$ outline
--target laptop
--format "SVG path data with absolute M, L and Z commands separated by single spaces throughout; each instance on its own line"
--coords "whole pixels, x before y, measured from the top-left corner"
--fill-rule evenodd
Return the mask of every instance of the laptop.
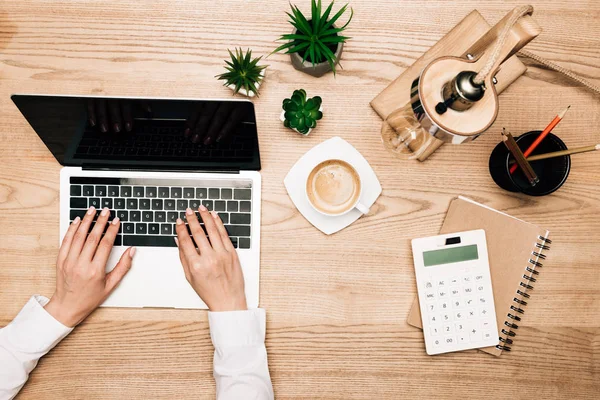
M 122 254 L 130 246 L 136 246 L 137 250 L 132 269 L 102 306 L 134 307 L 207 308 L 186 280 L 174 240 L 176 218 L 184 219 L 187 206 L 197 211 L 201 204 L 219 214 L 239 255 L 245 281 L 248 308 L 258 308 L 259 283 L 261 192 L 260 159 L 255 111 L 252 102 L 243 100 L 212 100 L 31 95 L 13 95 L 11 99 L 63 168 L 60 173 L 60 234 L 61 242 L 71 221 L 78 216 L 83 217 L 88 207 L 93 206 L 100 212 L 105 206 L 111 210 L 111 217 L 119 216 L 121 227 L 107 265 L 107 272 L 113 269 Z

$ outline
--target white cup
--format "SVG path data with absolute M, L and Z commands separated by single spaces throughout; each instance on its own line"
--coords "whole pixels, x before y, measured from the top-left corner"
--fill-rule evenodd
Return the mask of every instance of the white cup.
M 367 214 L 370 210 L 370 208 L 361 203 L 363 187 L 360 175 L 352 165 L 348 162 L 343 160 L 335 159 L 330 159 L 322 161 L 315 165 L 309 174 L 304 184 L 304 190 L 307 201 L 312 207 L 315 210 L 321 214 L 327 216 L 341 216 L 346 214 L 355 209 L 359 210 L 363 214 Z M 311 177 L 313 171 L 322 164 L 330 161 L 337 161 L 343 163 L 353 171 L 354 171 L 354 175 L 358 178 L 359 188 L 359 193 L 352 205 L 345 210 L 341 212 L 337 213 L 329 213 L 322 210 L 315 206 L 312 201 L 307 191 L 308 182 Z

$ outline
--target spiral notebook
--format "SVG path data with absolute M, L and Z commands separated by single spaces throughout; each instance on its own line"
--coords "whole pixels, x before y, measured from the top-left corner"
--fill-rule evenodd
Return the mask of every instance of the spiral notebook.
M 498 345 L 479 349 L 485 352 L 498 356 L 504 351 L 510 351 L 518 331 L 524 308 L 531 299 L 529 292 L 538 278 L 541 261 L 546 258 L 544 252 L 548 250 L 551 242 L 548 238 L 549 231 L 518 219 L 464 197 L 460 196 L 451 201 L 446 217 L 439 234 L 484 229 L 486 233 L 490 267 L 499 335 Z M 418 299 L 415 299 L 407 320 L 410 325 L 422 328 Z

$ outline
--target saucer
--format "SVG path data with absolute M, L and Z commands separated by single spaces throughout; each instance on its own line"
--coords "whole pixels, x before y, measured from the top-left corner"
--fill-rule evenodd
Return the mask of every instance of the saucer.
M 309 222 L 324 233 L 330 235 L 348 226 L 363 215 L 360 211 L 354 209 L 344 215 L 336 216 L 327 216 L 316 211 L 308 201 L 305 188 L 307 177 L 314 167 L 323 161 L 330 159 L 339 159 L 347 162 L 355 168 L 361 178 L 362 192 L 360 202 L 367 207 L 371 207 L 382 192 L 382 188 L 376 175 L 365 158 L 351 145 L 340 137 L 334 137 L 312 148 L 299 159 L 290 170 L 284 180 L 285 187 L 294 205 Z

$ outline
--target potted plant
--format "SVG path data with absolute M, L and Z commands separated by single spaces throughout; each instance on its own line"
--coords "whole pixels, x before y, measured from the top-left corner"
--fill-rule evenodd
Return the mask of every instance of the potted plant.
M 303 135 L 309 135 L 312 129 L 316 127 L 317 121 L 323 117 L 322 101 L 321 97 L 316 96 L 307 100 L 307 95 L 304 89 L 294 90 L 292 97 L 283 100 L 282 106 L 283 110 L 280 117 L 285 127 L 290 128 Z
M 336 72 L 336 66 L 339 62 L 343 49 L 343 45 L 349 37 L 342 36 L 342 32 L 346 29 L 353 16 L 353 9 L 347 22 L 342 27 L 336 27 L 335 23 L 346 11 L 348 4 L 344 5 L 332 18 L 330 16 L 334 2 L 330 3 L 325 12 L 321 14 L 321 0 L 311 0 L 311 19 L 306 18 L 295 5 L 291 5 L 292 14 L 287 13 L 290 18 L 290 22 L 294 28 L 291 34 L 282 35 L 278 40 L 286 42 L 273 51 L 273 53 L 285 50 L 285 54 L 290 54 L 292 64 L 296 69 L 314 76 L 319 77 L 330 71 Z
M 219 80 L 225 80 L 224 86 L 228 87 L 229 89 L 233 90 L 234 94 L 240 93 L 248 97 L 258 96 L 258 92 L 265 75 L 266 66 L 257 65 L 262 57 L 252 58 L 252 53 L 249 48 L 244 55 L 241 48 L 235 48 L 235 55 L 228 49 L 230 56 L 230 60 L 225 60 L 227 72 L 221 74 L 216 76 Z

